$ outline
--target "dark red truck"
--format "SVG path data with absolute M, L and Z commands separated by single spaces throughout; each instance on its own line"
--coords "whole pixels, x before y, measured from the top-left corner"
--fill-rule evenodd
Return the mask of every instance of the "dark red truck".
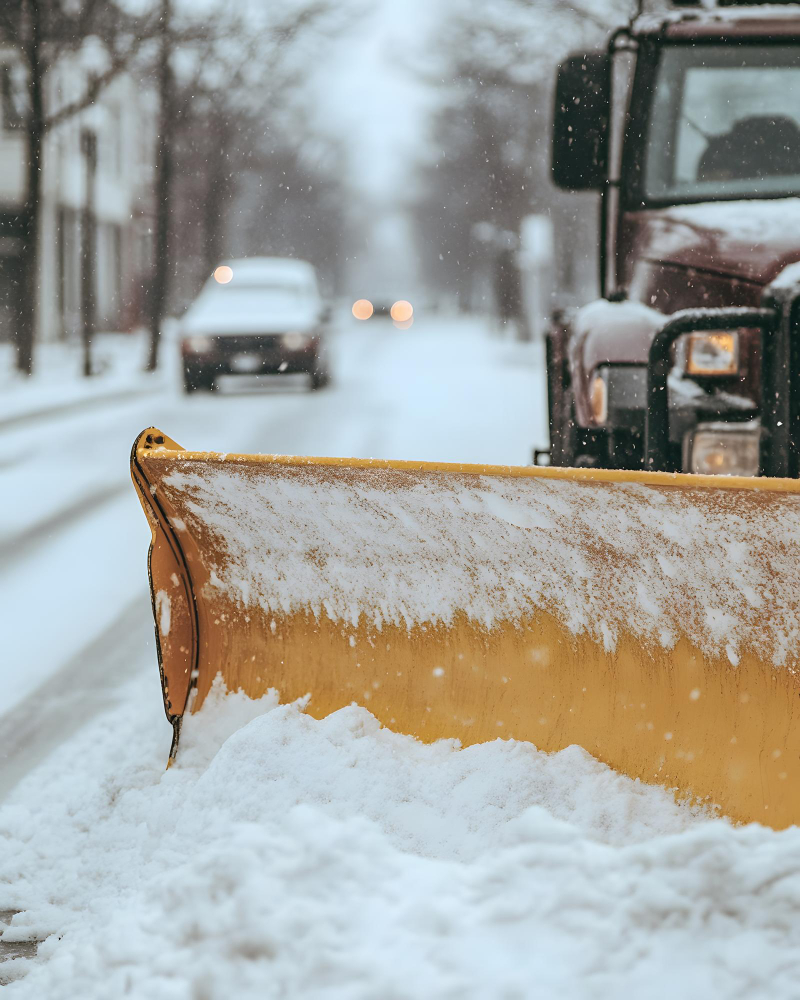
M 547 340 L 552 464 L 744 475 L 798 476 L 800 429 L 800 123 L 800 5 L 707 8 L 685 4 L 672 14 L 641 18 L 614 33 L 606 50 L 573 56 L 558 69 L 553 140 L 553 174 L 557 185 L 570 190 L 597 190 L 601 193 L 602 299 L 556 321 Z

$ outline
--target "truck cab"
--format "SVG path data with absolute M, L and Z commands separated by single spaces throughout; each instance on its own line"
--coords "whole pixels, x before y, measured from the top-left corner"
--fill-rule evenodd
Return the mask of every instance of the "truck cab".
M 614 33 L 605 51 L 577 53 L 558 69 L 553 131 L 553 177 L 560 188 L 600 192 L 602 298 L 555 322 L 548 335 L 548 378 L 552 463 L 557 464 L 740 475 L 799 475 L 793 440 L 800 439 L 794 374 L 800 367 L 793 344 L 798 324 L 794 304 L 800 257 L 800 5 L 704 7 L 684 4 L 672 13 L 641 17 Z

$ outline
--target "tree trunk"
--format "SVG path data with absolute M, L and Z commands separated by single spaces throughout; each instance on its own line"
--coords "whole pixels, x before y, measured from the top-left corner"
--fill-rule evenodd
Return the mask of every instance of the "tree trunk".
M 209 274 L 220 262 L 220 257 L 223 251 L 223 225 L 224 207 L 229 191 L 228 151 L 230 142 L 230 129 L 222 114 L 212 110 L 211 115 L 212 130 L 210 143 L 208 149 L 206 198 L 204 208 L 204 258 Z
M 27 126 L 27 189 L 22 221 L 23 243 L 21 256 L 22 284 L 16 334 L 17 368 L 22 374 L 32 375 L 37 315 L 40 216 L 41 176 L 43 160 L 44 112 L 43 83 L 43 66 L 41 56 L 41 17 L 38 0 L 27 0 L 30 35 L 25 46 L 25 55 L 29 77 L 29 89 L 30 105 Z
M 160 108 L 159 123 L 159 136 L 156 169 L 155 240 L 153 266 L 150 293 L 150 345 L 146 370 L 153 371 L 157 368 L 161 330 L 169 288 L 168 246 L 171 191 L 172 162 L 170 140 L 174 122 L 171 73 L 169 64 L 170 46 L 170 0 L 162 0 L 158 78 Z

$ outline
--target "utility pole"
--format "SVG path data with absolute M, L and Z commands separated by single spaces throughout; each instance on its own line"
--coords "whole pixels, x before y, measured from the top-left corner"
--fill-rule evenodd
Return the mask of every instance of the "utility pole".
M 96 306 L 95 297 L 96 231 L 95 186 L 97 163 L 97 135 L 92 129 L 84 127 L 81 132 L 81 147 L 85 162 L 85 194 L 82 221 L 82 258 L 81 293 L 83 369 L 83 376 L 88 377 L 93 374 L 92 359 L 92 338 L 94 331 Z
M 30 105 L 26 122 L 27 182 L 26 198 L 22 214 L 23 243 L 20 258 L 22 269 L 22 287 L 18 306 L 16 340 L 17 368 L 22 374 L 31 375 L 33 370 L 33 359 L 40 293 L 39 286 L 39 256 L 42 148 L 44 133 L 44 112 L 42 15 L 38 0 L 22 0 L 27 31 L 23 49 L 29 75 L 29 93 Z
M 155 200 L 155 231 L 153 264 L 149 300 L 150 342 L 147 365 L 147 371 L 153 371 L 157 368 L 161 330 L 167 300 L 169 275 L 168 246 L 172 164 L 170 139 L 174 124 L 172 82 L 170 63 L 171 40 L 170 36 L 171 0 L 162 0 L 160 24 L 160 43 L 158 59 L 159 127 L 156 169 Z

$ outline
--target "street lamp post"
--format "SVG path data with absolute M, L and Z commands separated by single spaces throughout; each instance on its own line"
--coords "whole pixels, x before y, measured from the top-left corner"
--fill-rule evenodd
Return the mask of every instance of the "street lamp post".
M 172 74 L 170 65 L 172 0 L 161 0 L 160 41 L 157 76 L 160 108 L 158 145 L 156 157 L 155 212 L 155 234 L 150 293 L 150 343 L 146 371 L 155 371 L 158 361 L 161 330 L 168 296 L 169 270 L 168 266 L 169 226 L 172 171 L 172 132 L 175 125 Z
M 82 262 L 81 291 L 83 370 L 83 375 L 89 378 L 93 373 L 91 350 L 95 319 L 95 286 L 96 242 L 95 182 L 97 166 L 97 133 L 89 128 L 84 128 L 81 133 L 81 148 L 85 163 L 85 193 L 82 223 Z

